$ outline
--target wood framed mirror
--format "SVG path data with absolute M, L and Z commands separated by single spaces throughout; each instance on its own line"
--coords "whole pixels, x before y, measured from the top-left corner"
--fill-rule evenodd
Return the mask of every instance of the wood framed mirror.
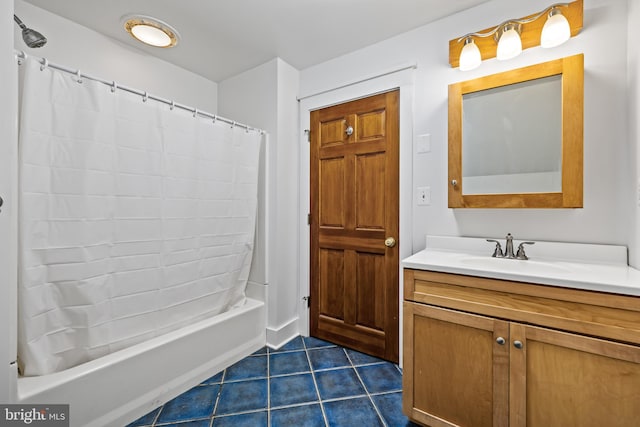
M 579 208 L 583 206 L 583 122 L 584 60 L 581 54 L 449 85 L 448 198 L 450 208 Z

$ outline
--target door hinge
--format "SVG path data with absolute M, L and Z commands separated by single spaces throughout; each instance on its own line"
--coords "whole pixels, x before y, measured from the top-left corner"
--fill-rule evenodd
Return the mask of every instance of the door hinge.
M 310 296 L 306 296 L 302 298 L 305 302 L 306 300 L 307 308 L 310 308 L 310 302 L 311 298 Z
M 308 225 L 311 225 L 311 215 L 309 212 L 307 216 L 307 221 Z
M 305 129 L 304 132 L 306 134 L 307 138 L 307 142 L 310 142 L 310 131 L 309 129 Z

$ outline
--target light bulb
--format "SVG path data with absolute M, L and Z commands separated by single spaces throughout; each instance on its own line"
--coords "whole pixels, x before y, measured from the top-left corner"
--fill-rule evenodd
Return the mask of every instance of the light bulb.
M 522 51 L 522 43 L 515 24 L 506 24 L 503 29 L 498 42 L 497 53 L 497 60 L 505 60 L 513 58 L 519 55 Z
M 176 30 L 166 23 L 155 18 L 141 15 L 128 15 L 121 18 L 121 21 L 126 31 L 137 40 L 150 46 L 166 48 L 175 46 L 178 42 L 179 36 Z
M 481 63 L 481 54 L 479 49 L 472 38 L 468 36 L 465 40 L 464 46 L 461 51 L 460 55 L 459 64 L 459 69 L 462 71 L 468 71 L 477 68 Z
M 543 27 L 541 35 L 541 46 L 544 48 L 552 48 L 561 45 L 569 39 L 571 35 L 571 29 L 568 21 L 559 10 L 554 8 L 550 11 L 549 16 Z
M 170 36 L 159 28 L 152 26 L 144 24 L 139 24 L 141 25 L 136 25 L 131 28 L 131 32 L 138 40 L 150 45 L 158 47 L 165 47 L 171 45 L 171 40 Z

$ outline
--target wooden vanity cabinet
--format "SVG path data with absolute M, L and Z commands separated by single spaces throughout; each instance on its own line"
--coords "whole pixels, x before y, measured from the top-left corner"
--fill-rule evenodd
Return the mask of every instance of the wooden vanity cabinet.
M 416 270 L 405 270 L 403 411 L 415 422 L 432 427 L 450 426 L 473 427 L 496 426 L 527 427 L 627 427 L 640 425 L 640 298 L 515 282 Z

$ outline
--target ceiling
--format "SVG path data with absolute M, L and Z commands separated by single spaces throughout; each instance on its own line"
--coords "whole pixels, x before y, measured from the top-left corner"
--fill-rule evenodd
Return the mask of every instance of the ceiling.
M 140 49 L 217 82 L 240 73 L 277 57 L 300 70 L 364 47 L 489 0 L 207 0 L 24 0 L 34 5 Z M 122 28 L 121 17 L 133 13 L 149 15 L 166 22 L 176 28 L 180 35 L 179 46 L 169 49 L 147 47 L 133 40 Z

